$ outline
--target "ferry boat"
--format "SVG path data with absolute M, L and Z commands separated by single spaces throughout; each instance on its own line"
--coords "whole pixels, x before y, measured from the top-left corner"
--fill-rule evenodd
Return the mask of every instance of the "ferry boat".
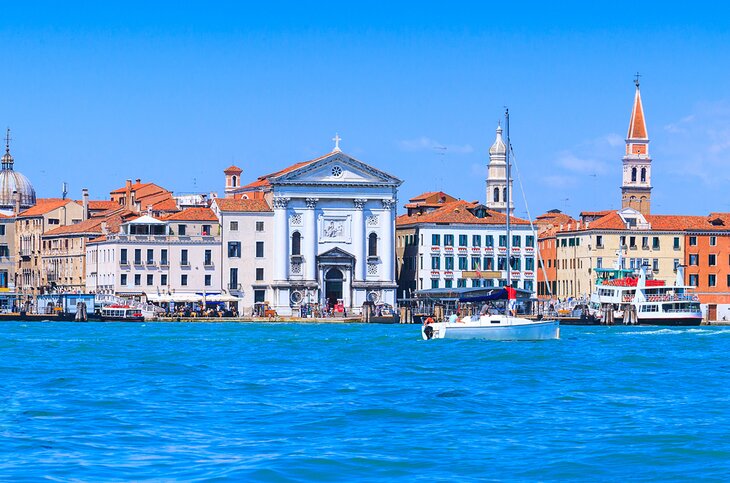
M 674 285 L 667 285 L 664 281 L 647 279 L 646 267 L 641 267 L 638 276 L 635 271 L 618 268 L 608 269 L 595 269 L 597 276 L 596 286 L 590 302 L 591 314 L 603 324 L 693 326 L 699 326 L 703 319 L 698 297 L 693 292 L 694 287 L 684 285 L 682 267 L 677 267 L 677 278 Z
M 103 321 L 121 321 L 140 322 L 145 320 L 142 312 L 140 308 L 127 305 L 117 304 L 102 306 L 101 313 L 101 317 Z

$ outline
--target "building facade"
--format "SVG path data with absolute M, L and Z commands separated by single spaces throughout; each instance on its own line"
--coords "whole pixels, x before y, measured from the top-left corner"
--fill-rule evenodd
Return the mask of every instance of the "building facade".
M 730 320 L 730 213 L 713 213 L 706 217 L 698 217 L 697 221 L 686 231 L 684 260 L 685 270 L 685 283 L 694 286 L 701 303 L 705 306 L 708 320 Z
M 220 262 L 221 258 L 220 228 L 217 216 L 208 208 L 189 208 L 162 220 L 146 215 L 122 223 L 118 233 L 109 233 L 107 227 L 102 228 L 105 234 L 87 243 L 86 254 L 86 288 L 89 292 L 131 297 L 138 299 L 147 294 L 221 294 Z
M 536 276 L 536 236 L 527 220 L 511 217 L 511 254 L 508 268 L 507 246 L 506 215 L 488 209 L 485 205 L 458 200 L 446 203 L 431 211 L 399 216 L 396 225 L 399 298 L 409 298 L 415 291 L 434 288 L 503 286 L 507 284 L 508 269 L 512 286 L 534 292 Z
M 394 252 L 396 199 L 401 180 L 343 153 L 336 144 L 334 151 L 316 159 L 295 164 L 278 172 L 263 176 L 252 183 L 226 191 L 233 198 L 264 199 L 273 211 L 273 228 L 271 232 L 273 268 L 270 280 L 271 304 L 281 316 L 296 313 L 297 308 L 306 303 L 315 303 L 328 306 L 342 305 L 349 314 L 359 314 L 365 301 L 394 305 L 396 288 Z M 229 188 L 232 173 L 229 167 L 226 173 Z

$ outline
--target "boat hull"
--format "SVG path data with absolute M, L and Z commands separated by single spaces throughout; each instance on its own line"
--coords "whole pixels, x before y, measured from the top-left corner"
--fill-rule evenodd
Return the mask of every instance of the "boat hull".
M 443 323 L 431 324 L 432 334 L 429 338 L 428 325 L 422 328 L 422 337 L 426 340 L 433 338 L 460 339 L 479 339 L 500 341 L 547 340 L 559 339 L 560 333 L 559 321 L 546 321 L 527 324 L 509 325 L 491 325 L 452 323 Z

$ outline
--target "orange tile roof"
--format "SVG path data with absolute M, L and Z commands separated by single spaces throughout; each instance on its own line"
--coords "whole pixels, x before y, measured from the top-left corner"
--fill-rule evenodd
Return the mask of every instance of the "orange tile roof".
M 36 205 L 33 206 L 19 213 L 17 218 L 27 217 L 40 216 L 60 207 L 64 206 L 70 203 L 77 203 L 73 200 L 56 198 L 42 198 L 37 200 Z
M 238 173 L 238 174 L 242 173 L 243 170 L 240 168 L 234 165 L 232 165 L 224 170 L 224 174 L 228 174 L 230 173 L 234 174 Z
M 168 197 L 156 202 L 152 206 L 152 210 L 157 211 L 172 212 L 179 211 L 176 200 L 172 197 Z
M 305 166 L 325 158 L 333 154 L 332 152 L 311 160 L 296 163 L 288 167 L 273 173 L 258 177 L 256 181 L 240 187 L 235 190 L 240 191 L 248 189 L 259 188 L 270 186 L 270 178 L 278 177 Z
M 600 217 L 604 216 L 613 212 L 613 210 L 603 210 L 599 211 L 584 211 L 580 213 L 581 218 L 582 217 Z
M 642 103 L 639 89 L 637 85 L 635 96 L 634 105 L 632 111 L 629 128 L 627 136 L 628 139 L 647 139 L 647 131 L 644 116 Z
M 396 218 L 396 226 L 408 226 L 417 224 L 428 223 L 468 224 L 475 225 L 506 225 L 506 215 L 492 210 L 487 210 L 485 218 L 479 218 L 472 213 L 468 208 L 474 208 L 476 204 L 462 200 L 444 203 L 440 208 L 428 213 L 413 215 L 402 215 Z M 513 225 L 529 225 L 529 221 L 512 216 L 510 220 Z
M 154 183 L 143 183 L 139 182 L 141 183 L 132 183 L 130 188 L 132 191 L 136 191 L 153 184 Z M 112 194 L 122 194 L 126 193 L 127 188 L 128 187 L 124 186 L 122 187 L 117 189 L 110 192 Z
M 88 205 L 90 210 L 97 211 L 104 211 L 119 208 L 120 206 L 118 203 L 110 200 L 90 200 Z
M 117 213 L 104 217 L 93 217 L 79 223 L 65 226 L 61 226 L 46 233 L 42 236 L 73 235 L 85 235 L 89 234 L 102 233 L 102 223 L 106 222 L 108 230 L 112 232 L 118 231 L 120 225 L 128 219 L 137 215 L 132 212 L 125 209 L 123 212 Z
M 224 198 L 218 198 L 214 201 L 222 212 L 271 212 L 272 210 L 266 202 L 266 201 L 259 199 L 246 199 Z
M 683 231 L 722 231 L 730 229 L 730 216 L 727 216 L 727 223 L 723 225 L 713 225 L 712 220 L 718 217 L 710 215 L 711 216 L 685 215 L 644 215 L 651 228 L 637 231 L 670 231 L 674 232 Z M 592 230 L 612 230 L 625 231 L 629 230 L 623 220 L 617 212 L 612 212 L 594 221 L 589 223 L 587 229 L 585 223 L 581 223 L 579 229 L 576 224 L 572 224 L 563 228 L 562 232 L 568 232 Z
M 218 220 L 214 212 L 208 207 L 190 207 L 192 208 L 187 208 L 177 213 L 171 214 L 161 219 L 165 221 L 218 221 Z
M 428 207 L 438 207 L 447 202 L 455 201 L 458 199 L 442 191 L 436 191 L 432 192 L 427 192 L 412 198 L 408 200 L 410 202 L 403 206 L 407 208 Z

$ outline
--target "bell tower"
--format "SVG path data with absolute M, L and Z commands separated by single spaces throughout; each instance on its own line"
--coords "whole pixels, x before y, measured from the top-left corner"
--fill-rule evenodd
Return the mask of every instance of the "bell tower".
M 651 191 L 651 158 L 649 154 L 649 140 L 644 115 L 640 92 L 639 74 L 637 72 L 635 82 L 636 90 L 626 142 L 626 152 L 623 158 L 623 174 L 621 190 L 622 196 L 622 208 L 630 207 L 646 215 L 650 213 Z
M 514 210 L 514 206 L 512 202 L 512 182 L 510 179 L 509 204 L 506 199 L 507 195 L 507 177 L 506 152 L 507 148 L 502 136 L 502 128 L 499 124 L 496 130 L 496 138 L 494 143 L 489 150 L 489 156 L 488 173 L 486 185 L 486 205 L 488 209 L 506 214 L 508 204 L 510 215 Z

